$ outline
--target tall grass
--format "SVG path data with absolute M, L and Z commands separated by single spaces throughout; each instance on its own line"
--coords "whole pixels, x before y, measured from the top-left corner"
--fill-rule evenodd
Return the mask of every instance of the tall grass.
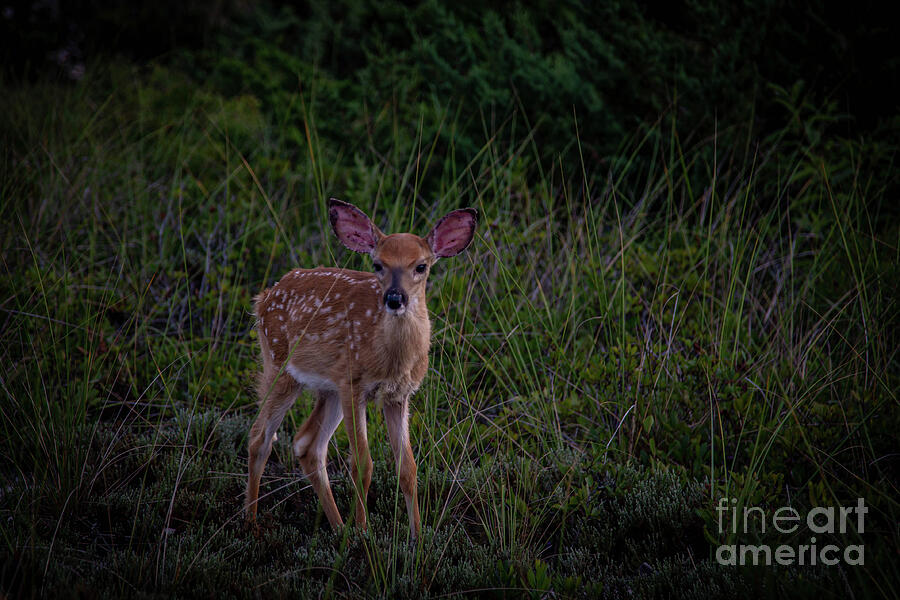
M 0 100 L 4 143 L 2 187 L 2 400 L 0 590 L 15 595 L 200 594 L 214 589 L 228 595 L 439 596 L 478 590 L 498 596 L 596 596 L 818 591 L 897 593 L 889 547 L 896 547 L 896 330 L 897 220 L 889 202 L 893 148 L 831 138 L 823 133 L 832 115 L 781 89 L 788 115 L 783 130 L 759 140 L 750 124 L 721 124 L 713 131 L 685 131 L 670 113 L 638 130 L 609 161 L 564 162 L 534 145 L 533 127 L 520 111 L 501 121 L 486 118 L 484 144 L 467 155 L 423 131 L 454 131 L 460 112 L 447 105 L 406 124 L 387 106 L 349 130 L 391 130 L 393 137 L 350 144 L 319 136 L 309 89 L 292 98 L 301 126 L 272 125 L 253 96 L 222 97 L 172 71 L 137 72 L 113 63 L 74 88 L 42 84 L 15 87 Z M 476 206 L 481 216 L 476 241 L 465 255 L 437 266 L 429 296 L 434 329 L 431 369 L 412 409 L 411 430 L 419 470 L 424 536 L 410 546 L 382 419 L 370 410 L 374 475 L 370 532 L 330 532 L 281 435 L 263 481 L 261 538 L 242 529 L 241 504 L 256 355 L 250 297 L 291 267 L 330 264 L 367 269 L 365 261 L 338 248 L 323 215 L 328 195 L 357 203 L 389 231 L 426 231 L 438 215 L 462 205 Z M 854 504 L 859 495 L 872 507 L 866 568 L 773 568 L 769 576 L 715 565 L 711 551 L 729 538 L 715 530 L 714 504 L 723 495 L 745 506 Z M 341 430 L 333 443 L 330 463 L 339 509 L 348 512 L 347 439 Z M 289 434 L 302 422 L 310 404 L 303 398 L 284 421 Z M 571 145 L 582 147 L 574 124 Z

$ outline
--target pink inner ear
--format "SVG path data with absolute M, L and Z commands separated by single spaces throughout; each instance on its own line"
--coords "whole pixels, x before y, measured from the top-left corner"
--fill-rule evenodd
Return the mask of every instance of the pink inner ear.
M 429 236 L 429 240 L 432 250 L 437 257 L 448 257 L 457 255 L 469 245 L 474 234 L 475 218 L 473 212 L 466 210 L 458 210 L 450 213 L 440 220 Z
M 369 253 L 375 248 L 377 240 L 375 239 L 374 228 L 366 215 L 351 205 L 331 205 L 329 212 L 331 222 L 336 234 L 341 242 L 348 248 L 355 251 Z

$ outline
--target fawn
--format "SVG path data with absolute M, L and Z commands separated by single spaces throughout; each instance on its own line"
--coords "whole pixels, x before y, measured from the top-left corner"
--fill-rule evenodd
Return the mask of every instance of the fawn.
M 381 404 L 408 513 L 411 536 L 420 535 L 416 468 L 408 433 L 409 398 L 419 387 L 427 371 L 431 327 L 425 301 L 426 279 L 437 258 L 455 256 L 468 246 L 474 234 L 477 212 L 470 208 L 455 210 L 444 216 L 424 239 L 409 233 L 385 235 L 355 206 L 332 198 L 327 205 L 332 229 L 345 247 L 372 256 L 374 273 L 331 268 L 295 269 L 254 299 L 262 361 L 258 387 L 261 408 L 249 437 L 249 475 L 245 503 L 247 521 L 255 524 L 261 476 L 278 429 L 286 413 L 304 388 L 316 392 L 315 408 L 293 438 L 293 451 L 317 495 L 330 525 L 336 529 L 343 523 L 333 497 L 326 468 L 327 444 L 343 418 L 348 433 L 352 479 L 356 493 L 355 523 L 366 528 L 366 495 L 371 482 L 372 462 L 368 447 L 366 421 L 366 401 L 375 400 Z

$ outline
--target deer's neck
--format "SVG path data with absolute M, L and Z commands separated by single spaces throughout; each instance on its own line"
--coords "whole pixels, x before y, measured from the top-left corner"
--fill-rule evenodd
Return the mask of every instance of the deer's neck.
M 424 298 L 416 297 L 410 302 L 409 309 L 402 315 L 383 314 L 380 326 L 380 343 L 384 368 L 392 375 L 401 375 L 419 371 L 421 363 L 426 362 L 430 343 L 431 326 Z

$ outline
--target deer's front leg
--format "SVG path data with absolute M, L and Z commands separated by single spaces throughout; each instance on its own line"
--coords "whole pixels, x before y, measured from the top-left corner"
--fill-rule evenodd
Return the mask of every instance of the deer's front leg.
M 409 405 L 409 395 L 400 397 L 385 399 L 383 410 L 391 445 L 396 463 L 400 486 L 406 503 L 409 519 L 410 531 L 414 539 L 420 536 L 420 516 L 417 498 L 417 468 L 410 443 L 408 427 Z
M 362 529 L 366 529 L 367 525 L 366 506 L 366 499 L 372 476 L 373 466 L 367 439 L 366 408 L 364 396 L 355 389 L 351 394 L 348 389 L 347 393 L 342 393 L 342 404 L 345 427 L 349 437 L 351 475 L 357 497 L 355 516 L 355 522 Z

